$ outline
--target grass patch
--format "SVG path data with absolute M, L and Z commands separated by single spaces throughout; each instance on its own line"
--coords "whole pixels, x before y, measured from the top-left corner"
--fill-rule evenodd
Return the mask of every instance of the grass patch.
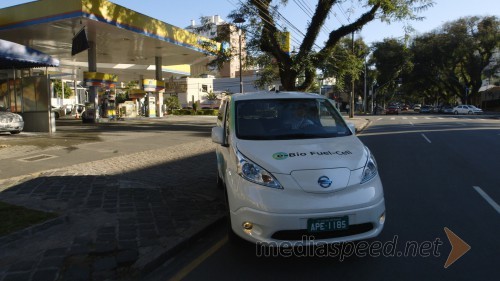
M 0 202 L 0 216 L 1 220 L 0 227 L 0 236 L 6 235 L 11 233 L 45 221 L 54 218 L 58 216 L 57 214 L 34 210 L 23 207 Z

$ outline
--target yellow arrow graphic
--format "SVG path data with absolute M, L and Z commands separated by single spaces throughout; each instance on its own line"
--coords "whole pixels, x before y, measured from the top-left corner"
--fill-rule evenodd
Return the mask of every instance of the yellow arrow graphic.
M 467 252 L 471 249 L 471 247 L 459 237 L 449 229 L 446 227 L 444 227 L 444 230 L 449 240 L 452 247 L 451 251 L 445 263 L 444 268 L 447 268 L 461 257 Z

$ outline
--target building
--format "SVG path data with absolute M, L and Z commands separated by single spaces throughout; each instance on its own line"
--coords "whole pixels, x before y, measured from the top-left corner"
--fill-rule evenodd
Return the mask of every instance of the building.
M 223 68 L 217 71 L 213 70 L 217 78 L 239 78 L 240 64 L 240 34 L 238 31 L 238 27 L 231 23 L 226 22 L 219 16 L 217 15 L 202 17 L 200 24 L 196 24 L 195 20 L 191 20 L 191 24 L 185 29 L 208 38 L 228 42 L 229 46 L 222 45 L 222 47 L 231 50 L 231 60 L 223 66 Z M 251 76 L 254 74 L 254 70 L 245 70 L 246 46 L 245 33 L 241 32 L 241 48 L 242 70 L 243 68 L 242 76 Z
M 94 109 L 93 120 L 97 119 L 95 112 L 100 102 L 99 95 L 108 87 L 113 87 L 121 81 L 142 81 L 153 79 L 159 82 L 156 89 L 149 92 L 148 97 L 154 96 L 157 116 L 161 116 L 161 107 L 163 103 L 160 83 L 175 76 L 183 75 L 196 77 L 206 72 L 205 67 L 210 58 L 206 56 L 206 50 L 202 47 L 202 42 L 210 42 L 217 46 L 220 44 L 207 38 L 150 17 L 105 0 L 46 0 L 30 2 L 0 9 L 0 38 L 36 49 L 59 60 L 59 66 L 40 70 L 36 74 L 31 71 L 7 70 L 0 72 L 0 82 L 9 85 L 24 85 L 20 79 L 39 76 L 77 81 L 83 81 L 88 88 L 88 97 L 89 109 Z M 8 87 L 7 91 L 0 93 L 0 100 L 5 100 L 5 105 L 24 116 L 34 113 L 41 113 L 46 119 L 46 123 L 50 123 L 50 106 L 32 109 L 26 103 L 31 92 L 25 87 Z M 29 117 L 25 127 L 29 129 Z

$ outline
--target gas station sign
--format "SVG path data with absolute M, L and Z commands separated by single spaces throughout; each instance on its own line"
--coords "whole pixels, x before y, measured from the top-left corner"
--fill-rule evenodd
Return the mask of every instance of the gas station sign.
M 86 86 L 94 86 L 106 88 L 114 88 L 116 85 L 118 81 L 117 75 L 115 74 L 104 73 L 96 72 L 84 72 L 84 82 Z

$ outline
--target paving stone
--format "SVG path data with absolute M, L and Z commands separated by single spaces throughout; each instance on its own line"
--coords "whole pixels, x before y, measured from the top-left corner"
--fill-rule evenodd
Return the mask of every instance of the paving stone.
M 100 241 L 95 244 L 93 253 L 101 254 L 104 253 L 109 253 L 114 251 L 117 247 L 115 243 L 106 242 L 102 242 Z
M 59 275 L 59 270 L 57 269 L 42 269 L 44 270 L 39 270 L 35 271 L 32 277 L 31 281 L 56 281 Z
M 96 271 L 103 271 L 112 270 L 116 269 L 118 265 L 115 257 L 104 257 L 102 258 L 98 258 L 94 261 L 93 266 L 93 270 Z
M 64 257 L 44 257 L 40 262 L 37 267 L 40 268 L 60 268 L 63 264 L 64 261 Z
M 121 251 L 117 254 L 116 259 L 116 260 L 118 264 L 122 265 L 124 264 L 129 265 L 133 263 L 138 259 L 139 253 L 137 250 L 124 250 L 126 251 Z
M 90 280 L 91 272 L 90 268 L 86 265 L 79 264 L 77 265 L 72 265 L 69 267 L 67 269 L 60 280 L 67 281 L 86 281 Z
M 84 255 L 89 253 L 90 251 L 90 247 L 85 245 L 73 245 L 70 249 L 68 254 L 71 255 Z
M 55 248 L 53 249 L 49 249 L 44 252 L 44 257 L 64 256 L 68 250 L 67 248 Z
M 22 273 L 9 273 L 4 277 L 2 281 L 23 281 L 30 280 L 31 272 L 24 272 Z
M 23 261 L 13 264 L 10 266 L 8 271 L 10 272 L 23 271 L 28 271 L 34 268 L 34 267 L 36 263 L 35 261 Z

